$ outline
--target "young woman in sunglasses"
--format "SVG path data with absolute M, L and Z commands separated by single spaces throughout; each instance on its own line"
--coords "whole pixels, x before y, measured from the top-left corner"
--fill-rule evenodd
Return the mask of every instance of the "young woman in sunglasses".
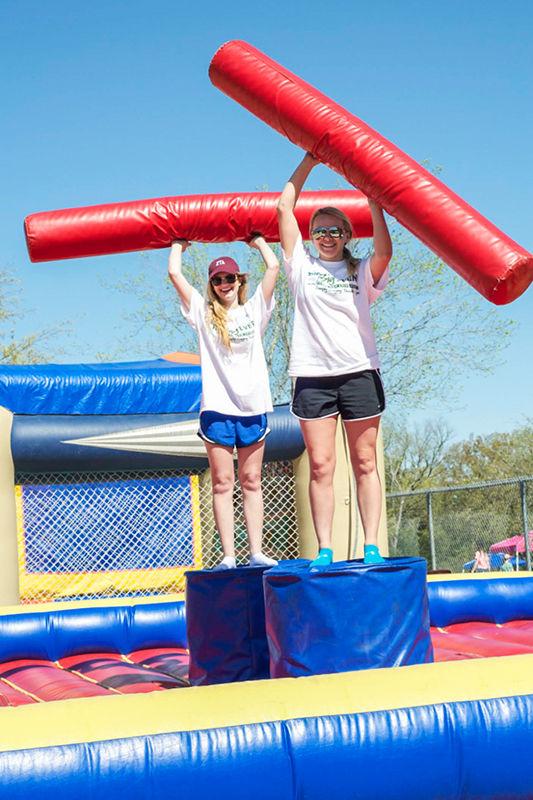
M 299 419 L 309 457 L 311 470 L 309 492 L 312 516 L 320 552 L 310 566 L 325 566 L 332 562 L 332 527 L 334 506 L 333 479 L 335 467 L 335 438 L 338 415 L 343 420 L 357 486 L 357 498 L 365 536 L 364 563 L 383 563 L 377 544 L 382 497 L 380 480 L 376 468 L 376 443 L 381 413 L 385 407 L 384 391 L 379 372 L 379 361 L 370 316 L 369 306 L 380 294 L 388 281 L 388 265 L 392 255 L 392 244 L 381 207 L 369 199 L 374 231 L 374 252 L 370 258 L 360 260 L 353 256 L 347 246 L 352 236 L 351 224 L 343 212 L 331 207 L 317 209 L 311 220 L 310 234 L 317 251 L 316 257 L 304 246 L 294 214 L 294 207 L 307 177 L 317 162 L 311 154 L 306 154 L 285 186 L 278 204 L 280 236 L 288 280 L 296 301 L 289 373 L 295 380 L 291 410 Z
M 208 269 L 208 283 L 205 300 L 182 273 L 182 253 L 190 245 L 185 239 L 172 243 L 169 260 L 169 276 L 179 295 L 182 313 L 198 334 L 202 376 L 202 393 L 199 434 L 205 443 L 211 472 L 215 523 L 221 539 L 223 558 L 216 570 L 235 568 L 233 491 L 234 485 L 233 452 L 237 449 L 238 474 L 243 496 L 243 507 L 249 542 L 251 566 L 272 566 L 278 562 L 262 553 L 263 503 L 261 487 L 261 473 L 267 427 L 267 412 L 273 411 L 267 369 L 262 343 L 262 337 L 274 308 L 274 290 L 279 268 L 278 258 L 262 236 L 256 236 L 249 245 L 259 251 L 265 265 L 264 278 L 251 299 L 247 301 L 247 275 L 241 272 L 236 262 L 230 257 L 220 257 L 212 261 Z

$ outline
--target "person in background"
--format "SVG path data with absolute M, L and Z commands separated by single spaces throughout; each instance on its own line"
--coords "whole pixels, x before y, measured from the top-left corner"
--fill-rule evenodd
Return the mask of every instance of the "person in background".
M 485 549 L 481 546 L 479 546 L 475 553 L 473 566 L 472 567 L 472 573 L 477 572 L 490 572 L 490 563 L 489 556 Z
M 505 553 L 503 562 L 501 566 L 501 571 L 510 572 L 514 571 L 513 565 L 511 560 L 511 556 L 509 553 Z

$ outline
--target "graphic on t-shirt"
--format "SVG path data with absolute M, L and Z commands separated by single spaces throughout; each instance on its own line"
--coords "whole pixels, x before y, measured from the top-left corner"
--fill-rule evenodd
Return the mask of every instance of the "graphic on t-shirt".
M 231 341 L 234 342 L 243 341 L 253 339 L 255 327 L 253 319 L 245 317 L 247 318 L 237 320 L 236 322 L 228 321 L 228 333 Z
M 310 269 L 308 272 L 308 285 L 320 291 L 330 294 L 346 294 L 351 293 L 359 294 L 358 277 L 357 273 L 353 275 L 348 275 L 344 278 L 340 279 L 332 275 L 328 272 Z
M 255 334 L 255 326 L 254 319 L 241 313 L 233 317 L 229 316 L 227 320 L 227 329 L 230 342 L 237 343 L 252 340 Z M 211 334 L 215 339 L 218 338 L 218 332 L 211 322 L 210 327 Z
M 261 338 L 258 334 L 265 328 L 275 304 L 273 297 L 267 307 L 260 285 L 251 299 L 244 304 L 228 309 L 226 321 L 231 347 L 225 347 L 216 329 L 213 325 L 209 306 L 197 290 L 193 289 L 189 308 L 182 307 L 182 312 L 187 320 L 198 330 L 202 375 L 202 391 L 201 410 L 210 410 L 229 415 L 255 415 L 271 412 L 272 408 L 268 374 Z

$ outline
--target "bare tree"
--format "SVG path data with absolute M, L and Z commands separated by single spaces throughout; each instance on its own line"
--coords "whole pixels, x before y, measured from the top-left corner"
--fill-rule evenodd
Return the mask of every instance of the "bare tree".
M 0 364 L 35 364 L 50 360 L 53 352 L 55 356 L 63 350 L 58 344 L 59 337 L 67 332 L 68 324 L 64 323 L 24 336 L 17 336 L 15 330 L 16 323 L 29 314 L 28 310 L 22 308 L 19 296 L 20 291 L 18 282 L 6 269 L 0 272 Z
M 509 340 L 512 324 L 497 315 L 497 309 L 479 296 L 435 256 L 398 225 L 393 224 L 394 253 L 388 287 L 373 307 L 373 316 L 382 362 L 387 398 L 393 413 L 423 406 L 428 398 L 450 399 L 460 387 L 461 379 L 472 371 L 488 372 L 498 363 L 498 359 Z M 159 268 L 154 278 L 153 262 L 156 256 L 146 255 L 140 259 L 144 268 L 113 287 L 134 295 L 139 303 L 137 311 L 129 315 L 130 331 L 126 342 L 119 343 L 115 356 L 122 351 L 131 352 L 132 337 L 147 351 L 157 355 L 170 350 L 196 348 L 195 338 L 181 315 L 175 293 Z M 265 337 L 265 349 L 270 369 L 273 392 L 276 402 L 286 401 L 290 394 L 290 383 L 287 376 L 293 309 L 293 303 L 284 274 L 281 272 L 276 292 L 277 306 Z M 187 251 L 186 269 L 193 284 L 203 290 L 208 261 L 215 255 L 213 246 L 195 245 Z M 260 260 L 251 251 L 248 264 L 252 286 L 259 282 L 261 271 Z M 365 243 L 359 243 L 355 252 L 365 255 Z
M 499 362 L 502 353 L 509 341 L 513 323 L 502 319 L 496 308 L 481 297 L 439 259 L 396 224 L 393 228 L 394 252 L 388 287 L 374 305 L 373 312 L 387 395 L 396 412 L 423 407 L 429 399 L 449 400 L 456 395 L 465 376 L 472 372 L 490 372 Z
M 442 478 L 445 455 L 452 439 L 453 431 L 445 421 L 438 420 L 410 428 L 399 422 L 384 424 L 385 473 L 387 490 L 391 492 L 410 492 L 433 485 Z M 389 541 L 392 552 L 396 552 L 404 514 L 406 498 L 402 496 L 393 503 L 388 503 L 389 531 Z

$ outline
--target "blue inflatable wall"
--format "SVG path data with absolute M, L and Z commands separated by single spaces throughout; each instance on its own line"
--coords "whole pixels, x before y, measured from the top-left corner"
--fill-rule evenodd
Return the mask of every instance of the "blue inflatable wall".
M 88 364 L 0 366 L 0 404 L 14 414 L 11 440 L 12 456 L 16 471 L 20 473 L 178 469 L 192 470 L 207 467 L 205 448 L 196 433 L 201 394 L 201 372 L 199 366 L 178 364 L 161 358 L 149 361 L 101 364 Z M 277 406 L 269 418 L 270 433 L 266 440 L 265 461 L 291 460 L 302 454 L 304 447 L 298 423 L 285 406 Z
M 178 364 L 163 359 L 145 361 L 87 364 L 3 365 L 0 369 L 0 405 L 10 410 L 15 414 L 78 415 L 152 414 L 195 411 L 199 408 L 201 392 L 201 372 L 199 366 Z M 179 381 L 179 393 L 175 390 Z
M 506 577 L 489 573 L 477 578 L 466 577 L 457 580 L 452 576 L 447 580 L 429 580 L 428 587 L 431 615 L 431 624 L 438 627 L 476 620 L 501 624 L 510 620 L 533 619 L 533 580 L 525 578 L 519 573 Z
M 210 800 L 214 796 L 236 800 L 345 800 L 352 797 L 364 800 L 427 800 L 434 797 L 456 800 L 471 798 L 532 799 L 530 757 L 533 740 L 533 654 L 360 671 L 292 679 L 265 680 L 125 696 L 98 697 L 0 709 L 0 800 L 26 800 L 36 794 L 40 800 L 56 800 L 60 795 L 85 800 L 160 800 L 166 796 Z M 0 615 L 1 659 L 29 656 L 54 658 L 100 647 L 126 653 L 133 647 L 170 645 L 183 640 L 183 602 L 169 600 L 164 602 L 117 601 L 107 607 L 29 609 Z M 446 592 L 453 605 L 460 581 L 430 583 L 430 592 L 444 608 Z M 533 577 L 508 580 L 508 591 L 531 595 Z M 474 581 L 481 596 L 492 592 L 484 581 Z

